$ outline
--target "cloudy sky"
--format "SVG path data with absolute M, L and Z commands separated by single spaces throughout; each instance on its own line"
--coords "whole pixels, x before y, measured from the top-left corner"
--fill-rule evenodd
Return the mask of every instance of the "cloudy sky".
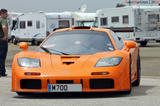
M 115 7 L 117 3 L 124 3 L 125 0 L 0 0 L 0 8 L 5 8 L 9 10 L 7 11 L 16 12 L 34 12 L 38 11 L 55 12 L 72 11 L 78 11 L 79 7 L 84 4 L 87 4 L 87 8 L 86 12 L 94 12 L 98 9 L 104 8 L 108 8 Z

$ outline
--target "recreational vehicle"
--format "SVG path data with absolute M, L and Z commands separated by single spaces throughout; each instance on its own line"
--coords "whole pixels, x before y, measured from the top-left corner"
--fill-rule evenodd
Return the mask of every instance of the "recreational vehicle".
M 12 40 L 11 39 L 11 32 L 15 26 L 15 25 L 17 21 L 18 16 L 19 16 L 23 13 L 12 12 L 7 13 L 9 14 L 8 19 L 7 17 L 8 21 L 7 19 L 8 23 L 8 41 Z
M 49 34 L 50 33 L 57 29 L 63 28 L 67 28 L 71 27 L 72 23 L 72 18 L 71 13 L 45 13 L 41 12 L 39 13 L 29 13 L 21 14 L 17 19 L 17 21 L 15 26 L 11 32 L 11 38 L 13 43 L 16 44 L 19 42 L 24 41 L 31 42 L 33 44 L 39 44 L 39 42 L 43 41 Z
M 151 40 L 153 40 L 159 42 L 160 40 L 160 6 L 128 6 L 124 7 L 114 8 L 109 8 L 97 10 L 96 15 L 97 26 L 101 28 L 109 28 L 118 33 L 116 34 L 123 39 L 132 40 L 134 40 L 139 43 L 143 46 L 146 46 L 147 42 Z

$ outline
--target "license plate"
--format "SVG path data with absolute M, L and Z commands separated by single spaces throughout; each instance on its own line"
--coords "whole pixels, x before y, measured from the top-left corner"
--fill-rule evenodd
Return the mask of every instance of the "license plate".
M 80 84 L 48 84 L 48 92 L 81 92 L 82 90 L 82 85 Z

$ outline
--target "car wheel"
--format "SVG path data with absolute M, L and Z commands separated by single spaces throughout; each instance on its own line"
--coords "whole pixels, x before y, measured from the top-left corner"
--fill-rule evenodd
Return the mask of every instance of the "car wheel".
M 143 41 L 145 42 L 140 42 L 140 44 L 143 48 L 144 47 L 147 45 L 147 41 Z
M 17 43 L 17 41 L 15 37 L 12 38 L 12 43 L 16 45 Z
M 130 89 L 126 91 L 123 91 L 123 94 L 130 94 L 132 90 L 132 86 L 131 77 L 131 69 L 132 71 L 131 64 L 131 58 L 130 56 L 129 65 L 129 80 L 130 84 L 129 82 L 130 85 Z
M 31 43 L 31 45 L 35 45 L 35 40 L 32 40 Z
M 31 44 L 34 45 L 39 45 L 39 42 L 35 40 L 32 40 Z
M 140 84 L 141 72 L 141 68 L 140 57 L 138 53 L 137 62 L 137 79 L 133 84 L 133 86 L 139 86 Z

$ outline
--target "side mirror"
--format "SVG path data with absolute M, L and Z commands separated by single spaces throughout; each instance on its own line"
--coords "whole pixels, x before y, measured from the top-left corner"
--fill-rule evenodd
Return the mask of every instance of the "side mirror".
M 135 41 L 127 41 L 126 40 L 125 45 L 128 49 L 135 48 L 137 44 L 136 43 Z
M 28 48 L 28 44 L 26 42 L 22 42 L 19 44 L 19 48 L 23 49 L 25 52 Z

